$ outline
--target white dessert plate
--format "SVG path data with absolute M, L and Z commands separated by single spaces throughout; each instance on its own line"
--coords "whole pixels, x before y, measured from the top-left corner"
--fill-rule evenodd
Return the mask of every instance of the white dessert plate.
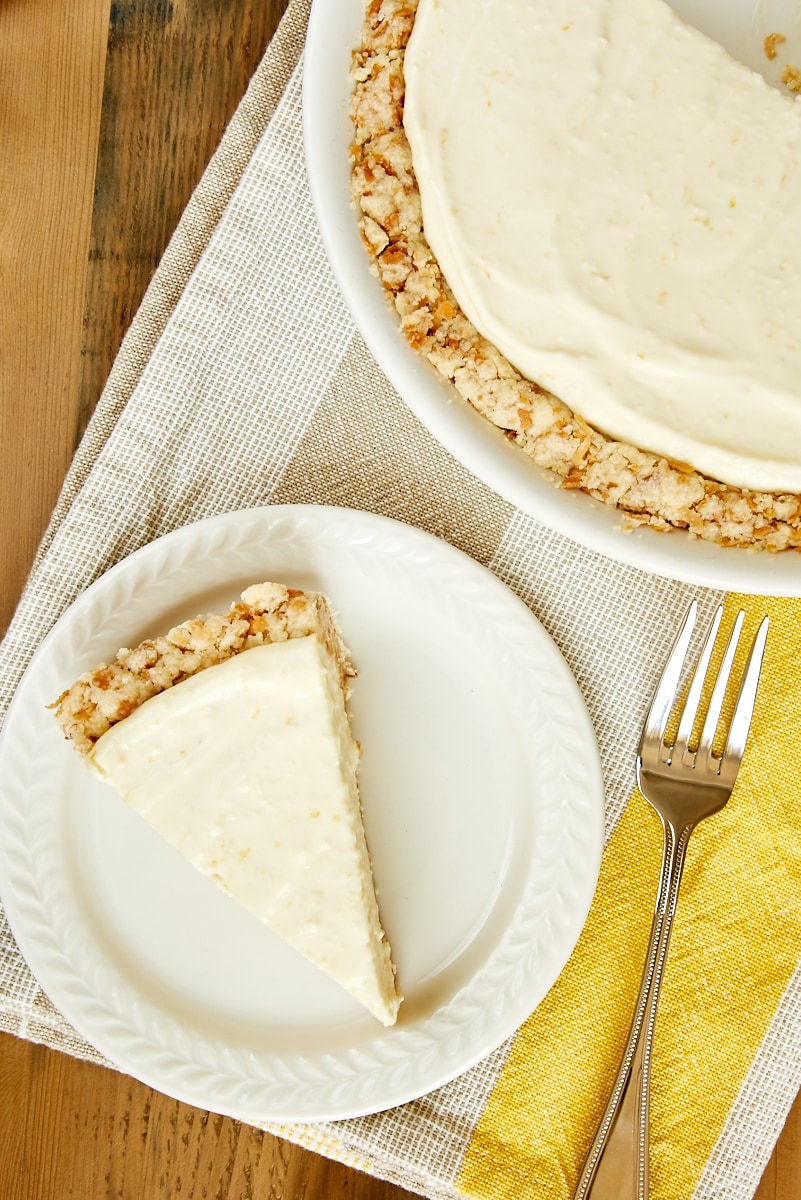
M 465 466 L 507 500 L 550 527 L 604 555 L 648 571 L 700 585 L 758 594 L 801 595 L 801 552 L 773 554 L 720 546 L 694 539 L 683 532 L 664 533 L 649 529 L 627 530 L 619 513 L 582 493 L 557 488 L 554 476 L 533 464 L 496 429 L 465 402 L 406 344 L 378 280 L 371 274 L 349 194 L 349 69 L 352 49 L 358 44 L 364 8 L 363 0 L 314 0 L 308 32 L 303 83 L 304 131 L 310 187 L 324 244 L 345 300 L 364 339 L 389 380 L 424 425 Z M 680 16 L 720 42 L 733 55 L 775 83 L 783 62 L 801 62 L 801 9 L 795 0 L 675 0 L 673 6 Z M 769 62 L 763 51 L 764 36 L 777 30 L 786 35 L 781 62 Z
M 450 546 L 420 531 L 370 514 L 336 508 L 276 506 L 215 517 L 158 539 L 108 572 L 72 605 L 40 647 L 11 704 L 0 743 L 0 891 L 14 935 L 45 992 L 82 1035 L 123 1070 L 177 1099 L 250 1122 L 334 1119 L 388 1108 L 432 1090 L 496 1048 L 521 1024 L 550 988 L 576 943 L 594 892 L 602 848 L 603 794 L 596 743 L 581 695 L 561 655 L 529 610 L 487 570 Z M 201 611 L 223 611 L 247 584 L 269 578 L 329 595 L 360 671 L 352 701 L 355 733 L 363 745 L 362 786 L 364 814 L 380 902 L 405 997 L 397 1026 L 386 1030 L 336 986 L 201 876 L 88 771 L 46 708 L 77 675 L 129 646 Z

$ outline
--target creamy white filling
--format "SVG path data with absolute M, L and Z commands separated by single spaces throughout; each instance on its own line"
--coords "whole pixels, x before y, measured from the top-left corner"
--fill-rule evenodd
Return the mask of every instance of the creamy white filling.
M 406 93 L 404 121 L 421 193 L 425 234 L 466 316 L 527 377 L 548 388 L 597 428 L 616 438 L 684 462 L 724 482 L 755 489 L 801 492 L 801 107 L 677 17 L 663 0 L 421 0 L 405 61 Z
M 350 992 L 385 1024 L 394 1023 L 399 1003 L 388 946 L 380 924 L 357 791 L 358 748 L 351 735 L 335 665 L 317 638 L 305 637 L 250 649 L 153 697 L 98 739 L 90 760 L 105 780 L 190 862 Z

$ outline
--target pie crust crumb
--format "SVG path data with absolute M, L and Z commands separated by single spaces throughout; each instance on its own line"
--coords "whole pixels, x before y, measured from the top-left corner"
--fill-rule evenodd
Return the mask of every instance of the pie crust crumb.
M 324 596 L 292 589 L 274 582 L 251 585 L 225 613 L 193 617 L 160 636 L 142 641 L 136 647 L 119 649 L 112 663 L 101 663 L 74 682 L 52 705 L 60 729 L 82 754 L 88 754 L 94 744 L 111 726 L 124 719 L 148 699 L 208 667 L 220 663 L 252 647 L 312 635 L 322 639 L 338 665 L 342 687 L 347 692 L 349 679 L 357 675 Z

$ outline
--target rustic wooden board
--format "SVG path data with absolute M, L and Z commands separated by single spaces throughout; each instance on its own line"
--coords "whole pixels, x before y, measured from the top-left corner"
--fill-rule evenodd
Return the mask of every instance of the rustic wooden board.
M 56 5 L 35 1 L 0 5 L 0 506 L 2 561 L 0 572 L 0 630 L 5 628 L 72 455 L 77 424 L 81 334 L 96 157 L 101 117 L 109 0 L 85 0 L 79 5 Z
M 254 1200 L 402 1200 L 408 1193 L 242 1124 L 180 1104 L 119 1073 L 94 1066 L 5 1035 L 0 1035 L 0 1198 L 8 1200 Z

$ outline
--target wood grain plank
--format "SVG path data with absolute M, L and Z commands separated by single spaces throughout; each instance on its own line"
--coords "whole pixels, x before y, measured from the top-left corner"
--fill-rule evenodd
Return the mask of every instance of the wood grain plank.
M 189 198 L 218 143 L 287 5 L 284 0 L 129 0 L 112 0 L 102 109 L 84 317 L 78 419 L 74 436 L 79 437 L 95 406 L 122 339 Z
M 758 1197 L 759 1200 L 798 1200 L 801 1195 L 801 1100 L 797 1100 L 789 1116 L 771 1161 L 775 1174 L 774 1194 L 769 1193 L 764 1197 Z
M 78 405 L 81 333 L 110 0 L 82 0 L 82 4 L 54 6 L 46 0 L 14 0 L 0 5 L 0 439 L 0 632 L 5 628 L 71 458 Z
M 411 1194 L 243 1124 L 180 1104 L 123 1075 L 57 1053 L 6 1035 L 0 1035 L 0 1199 L 7 1200 L 100 1200 L 265 1200 L 406 1200 Z

